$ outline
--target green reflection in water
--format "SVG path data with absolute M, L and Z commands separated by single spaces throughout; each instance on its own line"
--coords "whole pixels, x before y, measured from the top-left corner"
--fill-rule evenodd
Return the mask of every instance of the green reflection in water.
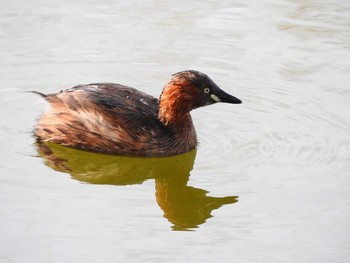
M 156 200 L 158 204 L 163 211 L 165 217 L 173 224 L 172 230 L 189 230 L 197 227 L 211 217 L 212 210 L 220 208 L 223 204 L 232 204 L 238 201 L 238 196 L 217 197 L 207 196 L 208 191 L 186 185 L 193 167 L 196 154 L 196 150 L 183 154 L 172 157 L 156 158 L 143 158 L 125 157 L 92 153 L 78 150 L 50 143 L 41 143 L 36 145 L 40 156 L 44 158 L 46 165 L 58 171 L 68 173 L 75 179 L 84 182 L 95 184 L 123 185 L 140 184 L 146 180 L 151 179 L 155 179 Z

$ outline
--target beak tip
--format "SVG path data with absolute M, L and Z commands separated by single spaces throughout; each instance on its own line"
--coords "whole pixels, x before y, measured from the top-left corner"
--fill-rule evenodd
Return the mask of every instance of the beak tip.
M 227 102 L 233 104 L 241 104 L 242 102 L 243 101 L 237 98 L 232 96 L 231 98 L 225 101 L 222 102 Z

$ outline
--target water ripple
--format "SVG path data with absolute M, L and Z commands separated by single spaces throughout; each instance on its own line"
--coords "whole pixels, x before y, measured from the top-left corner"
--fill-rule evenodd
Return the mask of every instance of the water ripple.
M 349 156 L 350 143 L 348 142 L 350 127 L 346 114 L 338 114 L 341 104 L 327 107 L 325 102 L 331 97 L 336 97 L 335 101 L 342 101 L 339 95 L 326 92 L 321 92 L 315 88 L 307 91 L 298 90 L 294 87 L 288 86 L 282 87 L 276 88 L 264 87 L 263 92 L 255 90 L 253 94 L 247 94 L 243 104 L 238 106 L 224 105 L 216 106 L 205 113 L 206 117 L 197 117 L 201 120 L 205 119 L 205 123 L 212 123 L 208 126 L 201 122 L 197 125 L 200 142 L 200 147 L 206 162 L 212 166 L 219 166 L 223 161 L 234 162 L 233 167 L 243 167 L 260 165 L 266 163 L 277 163 L 282 165 L 292 162 L 296 164 L 312 162 L 323 164 L 331 164 L 338 167 L 344 167 L 349 165 L 350 155 Z M 309 96 L 317 91 L 318 96 Z

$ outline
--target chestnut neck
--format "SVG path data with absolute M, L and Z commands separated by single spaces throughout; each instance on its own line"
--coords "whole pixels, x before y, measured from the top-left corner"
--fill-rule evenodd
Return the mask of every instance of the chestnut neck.
M 195 98 L 197 98 L 196 93 L 196 88 L 191 87 L 187 82 L 185 83 L 181 81 L 175 81 L 173 80 L 167 84 L 163 90 L 159 100 L 159 105 L 158 118 L 165 126 L 169 126 L 185 124 L 188 122 L 192 122 L 190 114 L 190 111 L 198 106 Z

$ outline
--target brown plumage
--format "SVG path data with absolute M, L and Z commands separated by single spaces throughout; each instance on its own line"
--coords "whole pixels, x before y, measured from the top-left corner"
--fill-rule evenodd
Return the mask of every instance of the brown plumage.
M 76 86 L 58 93 L 46 95 L 36 92 L 45 98 L 51 106 L 50 110 L 39 119 L 34 131 L 38 141 L 51 142 L 79 149 L 97 152 L 133 156 L 169 156 L 187 152 L 195 148 L 197 143 L 195 129 L 189 112 L 193 109 L 218 102 L 241 103 L 240 100 L 224 92 L 206 75 L 197 71 L 190 70 L 174 74 L 171 80 L 164 88 L 159 100 L 136 89 L 118 84 L 106 83 L 100 83 Z

